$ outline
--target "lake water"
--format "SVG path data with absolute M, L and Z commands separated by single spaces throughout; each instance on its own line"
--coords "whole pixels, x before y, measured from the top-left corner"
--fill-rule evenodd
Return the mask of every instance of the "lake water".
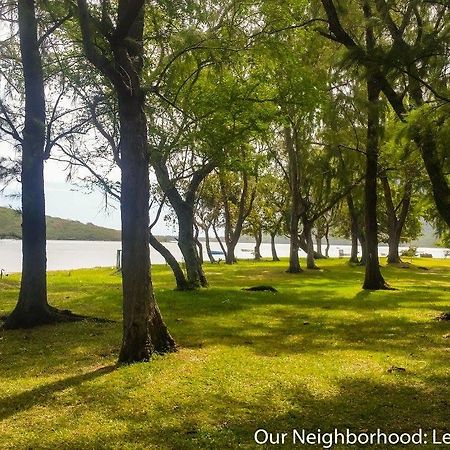
M 80 268 L 105 267 L 115 267 L 116 251 L 121 248 L 120 242 L 80 241 L 47 241 L 48 270 L 64 270 Z M 7 273 L 21 272 L 21 240 L 0 240 L 0 268 Z M 238 259 L 246 259 L 253 258 L 252 252 L 255 245 L 249 243 L 239 243 L 235 254 Z M 430 253 L 435 258 L 443 258 L 445 249 L 439 248 L 419 248 L 418 253 Z M 333 245 L 330 249 L 330 257 L 337 257 L 340 249 L 347 255 L 350 251 L 350 245 Z M 183 260 L 176 242 L 164 243 L 178 260 Z M 277 244 L 277 252 L 280 257 L 287 257 L 289 253 L 289 244 Z M 153 264 L 160 264 L 165 262 L 161 255 L 151 248 L 151 259 Z M 264 258 L 271 258 L 270 244 L 266 243 L 261 245 L 261 253 Z M 387 254 L 387 247 L 379 246 L 379 253 L 383 256 Z M 212 242 L 211 246 L 213 250 L 221 250 L 218 243 Z M 300 256 L 305 257 L 304 253 L 300 250 Z M 208 258 L 205 253 L 205 261 Z M 221 256 L 215 256 L 217 260 Z

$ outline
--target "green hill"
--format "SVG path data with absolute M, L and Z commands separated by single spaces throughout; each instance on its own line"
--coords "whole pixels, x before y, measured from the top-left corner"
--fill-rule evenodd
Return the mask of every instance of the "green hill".
M 91 223 L 86 224 L 76 221 L 47 216 L 47 239 L 52 240 L 60 240 L 119 241 L 121 237 L 121 231 L 97 226 Z M 0 207 L 0 239 L 21 239 L 21 214 L 13 209 Z

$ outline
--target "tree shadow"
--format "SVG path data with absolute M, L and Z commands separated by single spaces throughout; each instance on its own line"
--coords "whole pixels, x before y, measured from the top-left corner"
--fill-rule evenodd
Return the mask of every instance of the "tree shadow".
M 55 393 L 62 391 L 66 389 L 80 385 L 85 382 L 92 380 L 104 375 L 112 372 L 116 368 L 115 364 L 102 367 L 90 372 L 77 375 L 50 383 L 21 393 L 0 399 L 0 420 L 3 420 L 21 411 L 29 409 L 35 406 L 50 403 Z

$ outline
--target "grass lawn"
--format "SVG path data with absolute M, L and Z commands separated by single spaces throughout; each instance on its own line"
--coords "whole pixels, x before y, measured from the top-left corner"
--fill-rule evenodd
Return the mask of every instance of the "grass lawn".
M 205 265 L 212 288 L 194 292 L 175 292 L 170 271 L 164 266 L 153 267 L 153 276 L 159 304 L 166 322 L 180 347 L 179 352 L 140 364 L 115 368 L 121 337 L 121 324 L 84 322 L 43 327 L 28 331 L 0 332 L 0 449 L 130 448 L 193 449 L 257 448 L 252 436 L 258 428 L 290 433 L 292 429 L 325 430 L 350 428 L 355 431 L 415 432 L 419 428 L 440 433 L 450 430 L 450 322 L 438 322 L 434 317 L 450 309 L 450 260 L 415 260 L 430 269 L 383 268 L 383 272 L 388 282 L 400 290 L 394 291 L 365 292 L 360 289 L 364 269 L 348 266 L 342 259 L 319 262 L 323 270 L 294 275 L 285 273 L 287 262 L 241 262 L 233 267 Z M 52 304 L 78 313 L 117 320 L 121 318 L 120 278 L 110 268 L 49 273 L 49 296 Z M 0 316 L 10 312 L 17 298 L 19 277 L 14 275 L 0 281 Z M 274 285 L 280 292 L 247 292 L 240 289 L 257 284 Z M 393 366 L 407 369 L 403 371 L 387 371 Z M 422 448 L 446 448 L 430 444 Z

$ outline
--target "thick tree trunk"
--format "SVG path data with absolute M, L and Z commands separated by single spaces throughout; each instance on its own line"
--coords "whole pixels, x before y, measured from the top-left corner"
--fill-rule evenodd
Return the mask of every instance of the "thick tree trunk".
M 259 229 L 258 230 L 255 234 L 255 239 L 254 258 L 255 260 L 259 260 L 262 258 L 260 250 L 261 245 L 262 241 L 262 231 L 263 230 Z
M 280 260 L 277 254 L 275 239 L 277 234 L 271 233 L 271 246 L 272 260 L 275 261 L 280 261 Z
M 172 254 L 163 244 L 158 241 L 154 235 L 150 231 L 149 236 L 150 245 L 157 251 L 162 255 L 166 262 L 171 268 L 173 272 L 176 282 L 176 290 L 187 290 L 191 288 L 186 278 L 182 269 L 176 259 Z
M 379 142 L 380 125 L 379 124 L 379 99 L 380 89 L 376 80 L 369 72 L 367 81 L 368 101 L 368 112 L 367 135 L 366 158 L 365 191 L 365 232 L 367 251 L 367 259 L 365 267 L 365 277 L 363 288 L 371 290 L 385 289 L 388 287 L 385 282 L 380 270 L 378 254 L 378 235 L 377 212 L 377 186 L 378 164 Z
M 234 264 L 238 261 L 237 260 L 235 256 L 235 250 L 237 243 L 238 242 L 232 241 L 231 242 L 227 242 L 227 250 L 225 256 L 225 260 L 226 264 Z
M 209 231 L 209 227 L 205 227 L 204 229 L 205 235 L 205 244 L 208 257 L 211 263 L 216 263 L 216 261 L 212 253 L 210 245 Z
M 396 232 L 394 233 L 390 233 L 388 241 L 389 250 L 388 253 L 387 262 L 390 264 L 402 263 L 399 253 L 400 238 L 400 234 Z
M 120 126 L 121 148 L 121 206 L 123 263 L 122 270 L 123 292 L 123 339 L 119 359 L 122 364 L 148 360 L 154 352 L 163 353 L 175 350 L 175 344 L 163 321 L 155 299 L 150 274 L 150 260 L 148 240 L 149 217 L 148 213 L 149 203 L 149 156 L 147 144 L 147 123 L 143 110 L 144 96 L 139 92 L 131 93 L 126 89 L 118 95 Z
M 7 319 L 4 325 L 5 329 L 27 328 L 55 321 L 54 311 L 47 303 L 46 267 L 46 231 L 43 163 L 45 139 L 45 106 L 44 85 L 41 58 L 37 38 L 37 25 L 33 0 L 24 0 L 18 2 L 20 46 L 25 84 L 25 126 L 23 131 L 22 150 L 22 171 L 21 175 L 22 191 L 22 275 L 18 302 L 14 310 Z

